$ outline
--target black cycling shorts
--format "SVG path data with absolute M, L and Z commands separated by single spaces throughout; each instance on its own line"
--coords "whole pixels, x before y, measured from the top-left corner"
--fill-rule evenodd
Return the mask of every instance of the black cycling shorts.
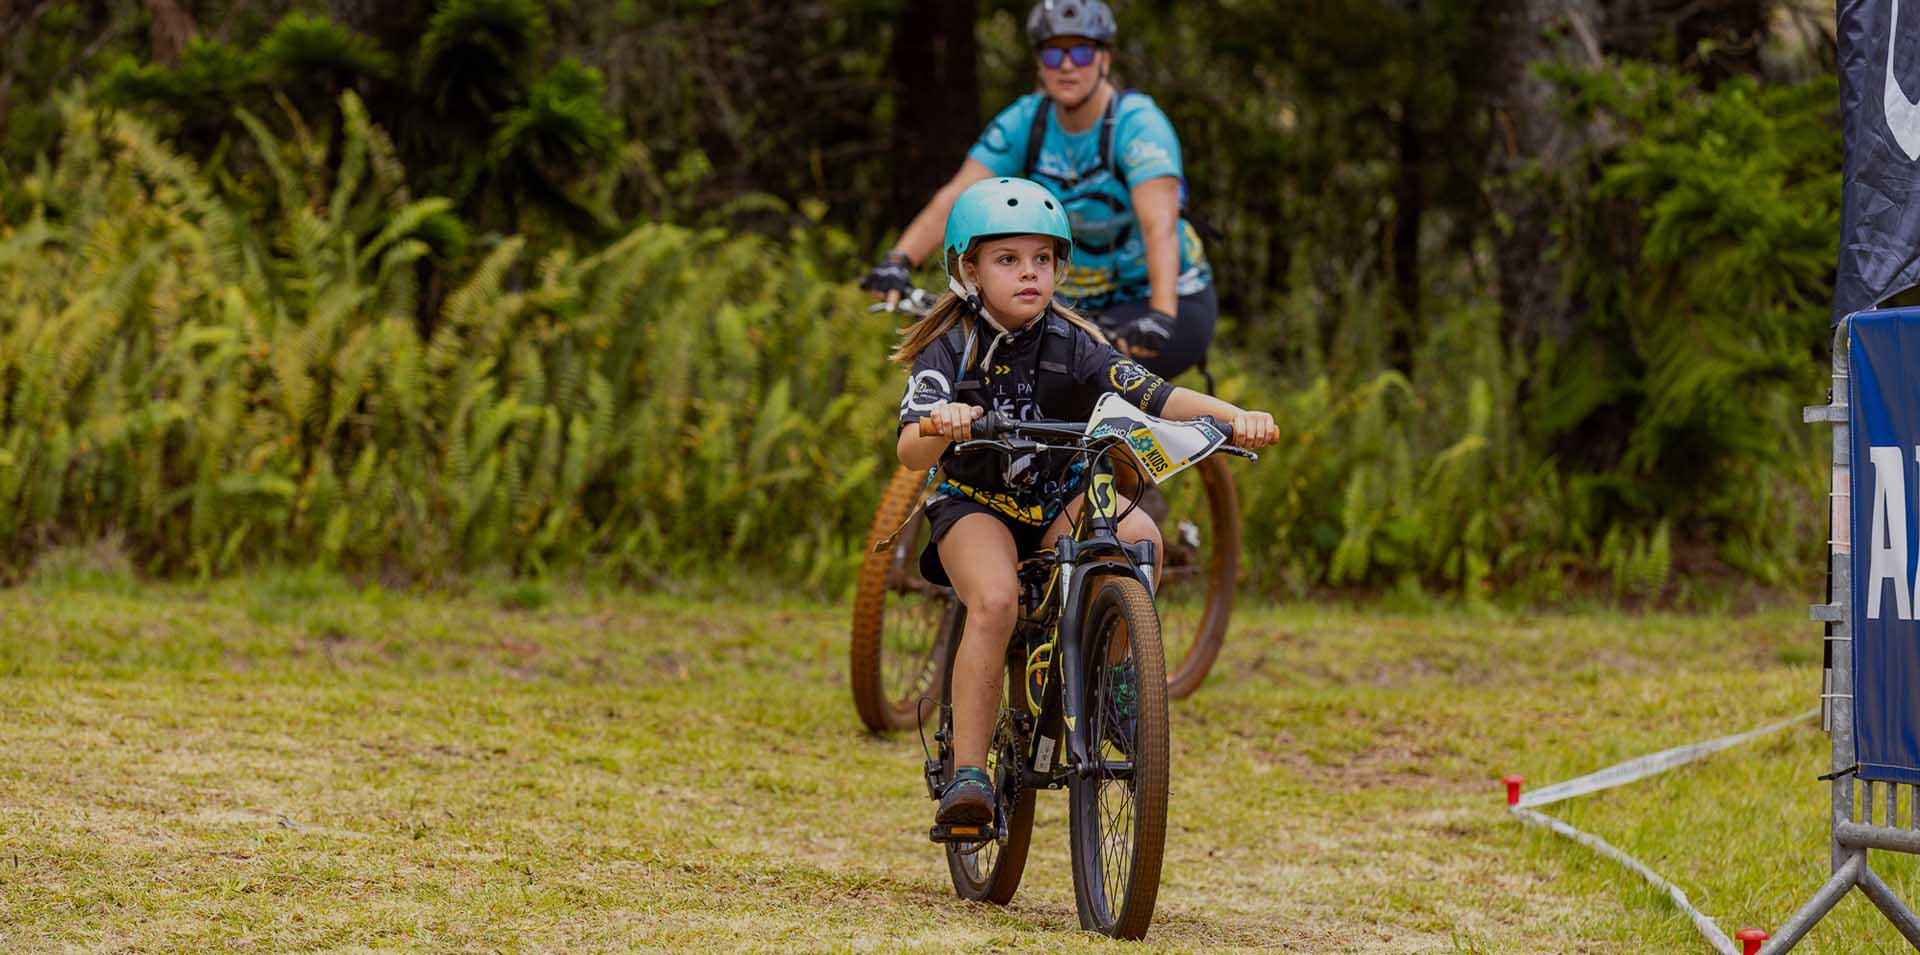
M 923 511 L 931 526 L 930 540 L 920 556 L 919 565 L 923 579 L 940 586 L 951 586 L 951 581 L 942 564 L 938 551 L 938 543 L 958 520 L 970 514 L 979 513 L 990 515 L 1001 522 L 1010 532 L 1015 543 L 1017 560 L 1024 560 L 1044 549 L 1047 543 L 1043 538 L 1052 521 L 1045 525 L 1031 525 L 1001 513 L 970 499 L 957 497 L 941 497 L 926 505 Z
M 1218 315 L 1217 295 L 1213 284 L 1198 291 L 1179 297 L 1174 331 L 1169 346 L 1156 357 L 1140 357 L 1135 360 L 1155 374 L 1169 381 L 1190 368 L 1203 364 L 1215 332 Z M 1114 303 L 1099 315 L 1099 325 L 1110 336 L 1153 308 L 1149 299 Z

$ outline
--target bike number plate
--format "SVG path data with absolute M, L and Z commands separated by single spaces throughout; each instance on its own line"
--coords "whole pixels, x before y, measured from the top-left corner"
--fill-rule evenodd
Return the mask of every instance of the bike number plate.
M 1100 398 L 1092 413 L 1086 433 L 1092 437 L 1115 435 L 1123 436 L 1130 453 L 1156 484 L 1189 467 L 1225 443 L 1227 438 L 1219 429 L 1200 421 L 1173 421 L 1152 416 L 1135 407 L 1116 394 L 1108 393 Z

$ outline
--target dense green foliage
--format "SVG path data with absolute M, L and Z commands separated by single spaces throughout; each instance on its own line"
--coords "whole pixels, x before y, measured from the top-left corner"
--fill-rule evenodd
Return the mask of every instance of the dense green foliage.
M 817 583 L 846 568 L 876 462 L 849 465 L 844 435 L 882 432 L 895 387 L 883 365 L 887 331 L 831 322 L 854 308 L 844 284 L 809 267 L 807 239 L 781 250 L 761 239 L 644 225 L 588 257 L 557 251 L 529 263 L 520 238 L 498 242 L 449 295 L 430 336 L 417 331 L 414 263 L 429 254 L 431 225 L 448 201 L 409 198 L 392 146 L 348 93 L 339 147 L 258 137 L 288 215 L 255 224 L 217 197 L 194 164 L 158 143 L 153 130 L 127 114 L 98 114 L 72 99 L 59 160 L 24 182 L 35 212 L 0 238 L 0 297 L 6 317 L 0 363 L 6 426 L 0 437 L 0 535 L 16 563 L 50 539 L 121 532 L 143 563 L 156 570 L 218 572 L 257 558 L 425 573 L 502 563 L 527 570 L 593 552 L 639 573 L 739 557 L 774 563 Z M 520 267 L 534 275 L 524 288 L 508 288 L 506 274 Z M 791 514 L 838 517 L 794 523 Z
M 1602 520 L 1646 523 L 1661 519 L 1711 529 L 1729 563 L 1763 578 L 1779 579 L 1822 533 L 1822 512 L 1806 505 L 1819 480 L 1825 434 L 1794 424 L 1799 406 L 1817 400 L 1826 381 L 1827 309 L 1839 222 L 1840 150 L 1831 115 L 1839 91 L 1832 81 L 1768 88 L 1742 78 L 1702 96 L 1688 79 L 1638 65 L 1596 77 L 1573 77 L 1575 109 L 1603 110 L 1634 135 L 1609 152 L 1570 233 L 1586 241 L 1568 250 L 1588 319 L 1555 357 L 1545 387 L 1524 407 L 1542 439 L 1573 462 L 1591 464 L 1595 456 L 1567 446 L 1567 437 L 1604 433 L 1618 444 L 1613 465 L 1591 478 Z M 1581 427 L 1597 419 L 1609 422 L 1604 428 Z
M 206 30 L 164 51 L 157 4 L 0 4 L 9 59 L 0 69 L 0 473 L 0 548 L 15 571 L 47 543 L 118 533 L 153 571 L 217 573 L 259 558 L 423 575 L 497 565 L 528 571 L 593 559 L 642 577 L 747 564 L 830 589 L 846 581 L 884 472 L 900 374 L 883 362 L 891 330 L 863 315 L 850 281 L 992 112 L 1032 84 L 1015 2 L 966 3 L 961 28 L 900 2 L 737 4 L 725 18 L 684 0 L 586 5 L 510 0 L 184 2 Z M 1211 246 L 1227 311 L 1214 362 L 1227 398 L 1274 409 L 1290 439 L 1240 476 L 1254 580 L 1286 590 L 1387 586 L 1552 599 L 1591 582 L 1646 596 L 1685 592 L 1688 574 L 1726 565 L 1760 582 L 1784 583 L 1819 550 L 1818 441 L 1793 412 L 1822 388 L 1839 168 L 1835 86 L 1818 50 L 1770 39 L 1768 60 L 1706 44 L 1695 21 L 1651 33 L 1614 6 L 1595 42 L 1615 59 L 1533 65 L 1559 92 L 1547 105 L 1575 148 L 1502 179 L 1481 162 L 1514 121 L 1487 119 L 1495 4 L 1362 2 L 1337 19 L 1302 4 L 1136 2 L 1121 7 L 1120 80 L 1151 92 L 1180 127 L 1197 208 L 1229 231 Z M 1561 285 L 1548 316 L 1506 310 L 1513 223 L 1487 197 L 1502 188 L 1539 196 L 1539 268 Z M 903 67 L 956 49 L 967 69 L 911 76 Z

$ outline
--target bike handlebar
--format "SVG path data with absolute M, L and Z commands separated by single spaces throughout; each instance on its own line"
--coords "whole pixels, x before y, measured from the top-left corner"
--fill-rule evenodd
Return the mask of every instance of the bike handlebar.
M 922 318 L 929 313 L 937 302 L 933 294 L 918 288 L 912 288 L 893 303 L 880 302 L 869 306 L 868 313 L 899 312 Z
M 1083 437 L 1087 423 L 1066 421 L 1018 421 L 998 412 L 988 412 L 973 420 L 970 433 L 971 440 L 993 440 L 998 438 L 1019 436 L 1040 438 Z M 932 417 L 924 417 L 918 421 L 919 435 L 929 437 L 941 436 L 941 432 Z M 1232 435 L 1232 425 L 1210 416 L 1201 416 L 1192 420 L 1208 423 L 1222 432 L 1230 442 Z

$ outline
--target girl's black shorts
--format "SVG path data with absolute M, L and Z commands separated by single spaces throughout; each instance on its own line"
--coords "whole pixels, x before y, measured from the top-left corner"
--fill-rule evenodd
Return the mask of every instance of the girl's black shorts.
M 937 545 L 956 522 L 967 515 L 977 513 L 986 514 L 1000 521 L 1010 532 L 1015 543 L 1017 559 L 1024 560 L 1044 549 L 1050 542 L 1043 540 L 1046 530 L 1052 523 L 1051 518 L 1046 525 L 1030 525 L 970 499 L 958 497 L 942 497 L 925 505 L 924 513 L 931 526 L 930 540 L 920 556 L 919 566 L 923 578 L 936 585 L 951 586 L 951 582 L 941 562 Z

